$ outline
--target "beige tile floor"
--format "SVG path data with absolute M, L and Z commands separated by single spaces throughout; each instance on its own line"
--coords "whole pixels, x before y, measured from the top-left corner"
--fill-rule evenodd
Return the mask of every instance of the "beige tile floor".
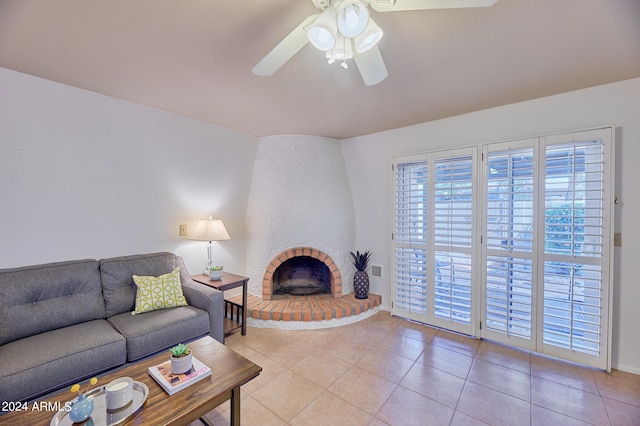
M 263 370 L 260 376 L 242 387 L 241 417 L 243 425 L 331 425 L 501 425 L 640 425 L 640 376 L 618 371 L 611 373 L 571 364 L 489 342 L 477 340 L 391 317 L 388 312 L 381 312 L 358 323 L 329 329 L 301 331 L 249 328 L 245 337 L 237 334 L 226 339 L 227 346 L 261 366 Z M 216 425 L 229 425 L 229 407 L 228 402 L 206 416 Z

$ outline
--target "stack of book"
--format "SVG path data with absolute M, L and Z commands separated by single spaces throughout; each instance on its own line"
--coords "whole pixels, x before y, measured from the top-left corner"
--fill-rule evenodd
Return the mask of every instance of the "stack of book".
M 194 357 L 192 357 L 192 368 L 184 374 L 173 374 L 171 370 L 171 362 L 170 360 L 161 364 L 154 366 L 148 368 L 149 373 L 168 394 L 171 395 L 188 386 L 206 377 L 211 375 L 211 369 Z

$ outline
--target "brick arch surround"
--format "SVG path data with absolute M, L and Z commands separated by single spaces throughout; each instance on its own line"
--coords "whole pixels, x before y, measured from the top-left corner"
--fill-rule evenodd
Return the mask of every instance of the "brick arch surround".
M 331 292 L 334 298 L 338 298 L 342 297 L 342 279 L 340 271 L 337 265 L 329 255 L 319 250 L 312 247 L 296 247 L 285 250 L 272 259 L 267 266 L 263 277 L 262 286 L 262 296 L 263 300 L 271 300 L 273 289 L 273 274 L 280 265 L 287 260 L 295 257 L 306 256 L 317 259 L 325 264 L 329 269 L 331 276 Z

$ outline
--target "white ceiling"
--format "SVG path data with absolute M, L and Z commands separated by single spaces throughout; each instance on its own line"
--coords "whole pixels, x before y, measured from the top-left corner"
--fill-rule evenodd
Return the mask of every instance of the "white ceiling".
M 309 0 L 0 0 L 0 66 L 225 127 L 257 137 L 278 134 L 300 134 L 321 135 L 340 139 L 395 128 L 492 107 L 631 78 L 640 77 L 640 0 L 500 0 L 490 8 L 454 9 L 370 14 L 385 32 L 379 46 L 390 75 L 376 86 L 365 86 L 354 63 L 345 71 L 338 64 L 328 65 L 322 53 L 309 44 L 271 77 L 254 76 L 250 69 L 308 15 L 318 12 Z

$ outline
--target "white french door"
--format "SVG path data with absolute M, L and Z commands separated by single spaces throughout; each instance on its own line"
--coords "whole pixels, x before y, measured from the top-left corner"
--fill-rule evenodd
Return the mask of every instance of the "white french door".
M 393 314 L 472 335 L 476 323 L 473 293 L 476 287 L 473 266 L 476 256 L 474 240 L 476 236 L 474 190 L 477 185 L 477 148 L 468 148 L 441 152 L 406 158 L 394 165 L 395 176 L 394 181 L 395 189 L 394 274 L 395 278 Z
M 533 350 L 533 332 L 532 322 L 535 315 L 535 284 L 538 274 L 534 267 L 538 240 L 534 238 L 537 227 L 534 216 L 537 194 L 535 181 L 537 177 L 536 162 L 537 149 L 534 138 L 518 141 L 486 145 L 483 150 L 484 212 L 482 235 L 484 239 L 482 258 L 484 267 L 482 271 L 483 292 L 481 336 Z
M 427 302 L 428 283 L 432 263 L 427 259 L 430 252 L 428 225 L 431 213 L 429 208 L 430 180 L 428 156 L 415 156 L 413 157 L 403 157 L 402 162 L 394 164 L 395 213 L 394 236 L 394 252 L 393 259 L 395 284 L 392 288 L 393 293 L 392 314 L 427 323 L 429 322 Z
M 610 305 L 613 257 L 611 248 L 613 228 L 612 208 L 613 200 L 613 129 L 605 128 L 541 138 L 541 154 L 544 154 L 545 172 L 540 178 L 541 197 L 537 212 L 540 224 L 540 240 L 545 242 L 538 259 L 538 273 L 542 277 L 538 290 L 537 351 L 610 370 Z
M 498 341 L 606 369 L 610 369 L 610 289 L 612 277 L 612 244 L 613 222 L 611 212 L 613 196 L 613 128 L 596 129 L 398 158 L 394 160 L 395 205 L 392 313 L 440 327 Z

